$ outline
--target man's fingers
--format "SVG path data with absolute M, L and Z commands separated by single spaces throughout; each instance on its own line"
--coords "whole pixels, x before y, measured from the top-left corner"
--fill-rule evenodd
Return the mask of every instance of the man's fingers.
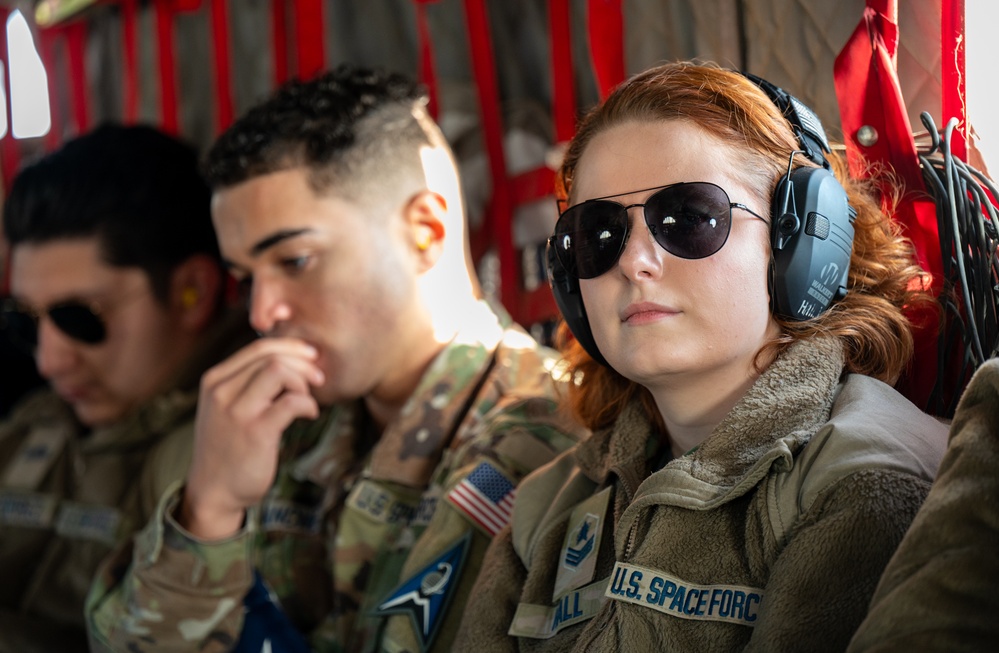
M 238 423 L 248 423 L 255 420 L 283 395 L 294 394 L 310 396 L 310 383 L 306 373 L 294 362 L 274 358 L 260 363 L 252 373 L 250 378 L 240 392 L 228 404 L 227 414 Z
M 260 426 L 267 429 L 272 429 L 282 432 L 297 418 L 316 419 L 320 412 L 318 405 L 311 395 L 294 393 L 285 393 L 274 402 L 259 418 Z
M 278 374 L 280 378 L 287 378 L 281 370 L 290 370 L 306 384 L 306 392 L 308 385 L 321 385 L 325 379 L 323 372 L 310 360 L 295 356 L 290 356 L 279 353 L 269 353 L 261 357 L 245 360 L 242 366 L 237 368 L 230 366 L 223 370 L 211 369 L 212 376 L 206 374 L 202 381 L 202 393 L 217 406 L 229 406 L 248 393 L 253 393 L 255 397 L 267 392 L 265 388 L 254 387 L 270 375 Z M 220 375 L 230 373 L 225 378 Z
M 317 350 L 311 345 L 302 340 L 294 338 L 263 338 L 255 341 L 244 347 L 225 360 L 214 366 L 205 373 L 202 379 L 202 387 L 214 387 L 223 383 L 230 379 L 246 373 L 248 369 L 252 369 L 260 360 L 275 356 L 296 359 L 305 362 L 314 362 L 318 356 Z

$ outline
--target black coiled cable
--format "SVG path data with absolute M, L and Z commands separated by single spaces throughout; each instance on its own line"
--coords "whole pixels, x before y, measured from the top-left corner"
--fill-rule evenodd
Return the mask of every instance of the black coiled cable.
M 975 370 L 986 360 L 999 354 L 999 258 L 996 253 L 999 242 L 999 217 L 996 205 L 999 195 L 995 186 L 984 174 L 952 155 L 951 139 L 958 120 L 949 119 L 941 137 L 931 116 L 923 111 L 921 119 L 931 138 L 929 149 L 919 157 L 927 190 L 935 203 L 942 257 L 943 285 L 939 300 L 945 315 L 938 342 L 938 372 L 927 410 L 941 416 L 952 416 L 961 392 Z

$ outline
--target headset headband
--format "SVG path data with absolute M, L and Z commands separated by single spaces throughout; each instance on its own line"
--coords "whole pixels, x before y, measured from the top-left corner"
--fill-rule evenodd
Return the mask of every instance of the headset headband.
M 823 154 L 831 152 L 824 128 L 818 116 L 808 107 L 783 89 L 762 78 L 749 73 L 741 73 L 764 91 L 789 122 L 796 137 L 805 154 L 812 162 L 830 170 L 830 165 Z

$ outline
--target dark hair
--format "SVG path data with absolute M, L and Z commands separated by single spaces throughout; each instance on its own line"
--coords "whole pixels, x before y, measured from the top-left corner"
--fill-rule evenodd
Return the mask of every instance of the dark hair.
M 177 265 L 195 254 L 207 254 L 219 260 L 219 250 L 210 215 L 210 190 L 199 174 L 197 153 L 193 148 L 148 126 L 104 125 L 72 141 L 18 173 L 4 207 L 3 232 L 12 247 L 24 243 L 38 244 L 56 240 L 97 237 L 104 261 L 113 266 L 141 268 L 147 273 L 154 294 L 162 301 L 168 296 L 170 275 Z
M 334 189 L 344 196 L 357 200 L 384 195 L 407 177 L 423 176 L 419 152 L 421 146 L 438 143 L 439 133 L 425 112 L 426 96 L 418 85 L 402 75 L 342 65 L 309 81 L 294 80 L 284 85 L 272 96 L 252 109 L 226 130 L 211 149 L 205 163 L 205 175 L 213 189 L 229 187 L 256 177 L 300 166 L 309 167 L 309 183 L 316 192 Z M 373 193 L 369 185 L 378 182 L 378 191 Z
M 760 199 L 769 198 L 793 150 L 799 149 L 790 125 L 768 97 L 743 75 L 711 65 L 677 62 L 655 67 L 632 77 L 615 89 L 605 102 L 586 114 L 571 142 L 556 181 L 562 198 L 571 197 L 576 168 L 593 136 L 621 122 L 687 120 L 729 143 L 744 165 L 733 173 L 745 176 L 747 185 L 760 189 Z M 816 319 L 799 322 L 777 319 L 782 331 L 778 339 L 765 345 L 757 362 L 767 354 L 778 355 L 796 341 L 826 335 L 838 338 L 843 344 L 847 370 L 894 383 L 913 355 L 913 339 L 904 308 L 933 304 L 932 297 L 923 291 L 925 274 L 916 262 L 911 243 L 902 236 L 900 227 L 885 215 L 869 184 L 849 177 L 843 160 L 834 154 L 829 156 L 834 172 L 848 192 L 851 205 L 858 211 L 848 284 L 849 294 Z M 569 386 L 569 402 L 579 421 L 594 429 L 612 423 L 632 396 L 638 395 L 651 419 L 661 419 L 650 393 L 644 388 L 592 360 L 562 324 L 559 334 L 572 375 L 581 374 L 583 382 Z M 796 157 L 796 166 L 811 165 Z

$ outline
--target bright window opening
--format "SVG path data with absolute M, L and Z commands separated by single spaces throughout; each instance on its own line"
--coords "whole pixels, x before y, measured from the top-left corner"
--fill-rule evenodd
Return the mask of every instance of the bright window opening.
M 999 173 L 999 114 L 995 111 L 999 104 L 999 87 L 994 83 L 996 57 L 999 52 L 992 29 L 999 19 L 999 4 L 992 0 L 966 0 L 965 8 L 967 116 L 970 124 L 978 136 L 977 146 L 993 178 Z
M 29 26 L 20 11 L 13 11 L 7 20 L 8 58 L 11 67 L 10 74 L 12 129 L 15 138 L 27 138 L 43 136 L 50 130 L 51 122 L 47 75 L 34 43 Z

